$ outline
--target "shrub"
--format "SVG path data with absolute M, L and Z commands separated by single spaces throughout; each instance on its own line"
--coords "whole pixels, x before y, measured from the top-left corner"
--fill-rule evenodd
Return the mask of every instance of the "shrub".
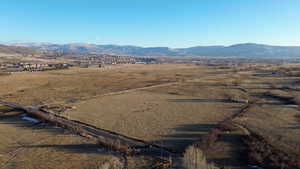
M 249 161 L 255 162 L 256 163 L 262 166 L 263 168 L 270 169 L 276 168 L 281 169 L 299 169 L 300 167 L 300 160 L 298 154 L 295 154 L 295 152 L 288 152 L 288 150 L 283 150 L 279 148 L 272 145 L 271 142 L 262 136 L 257 134 L 252 133 L 251 135 L 245 137 L 244 140 L 245 143 L 248 148 L 248 155 Z
M 222 131 L 234 131 L 238 130 L 238 129 L 235 124 L 233 124 L 231 120 L 226 120 L 222 122 L 221 121 L 218 125 L 218 128 Z
M 220 137 L 222 131 L 220 129 L 214 128 L 216 129 L 211 130 L 208 134 L 203 136 L 202 138 L 201 136 L 201 140 L 199 144 L 200 144 L 203 149 L 201 150 L 206 150 L 214 147 L 215 143 L 217 142 Z
M 189 146 L 186 150 L 184 154 L 183 163 L 183 167 L 186 169 L 218 169 L 217 167 L 212 164 L 208 163 L 204 154 L 202 150 L 193 146 Z
M 110 160 L 106 161 L 99 167 L 97 168 L 102 169 L 122 169 L 124 168 L 124 164 L 120 161 L 120 159 L 116 157 L 112 157 Z

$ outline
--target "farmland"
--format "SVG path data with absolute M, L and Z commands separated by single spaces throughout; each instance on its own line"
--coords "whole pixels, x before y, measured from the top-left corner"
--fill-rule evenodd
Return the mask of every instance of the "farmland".
M 102 68 L 74 68 L 44 72 L 35 72 L 31 73 L 23 72 L 0 76 L 0 100 L 25 105 L 42 106 L 48 111 L 70 120 L 78 121 L 102 129 L 160 146 L 174 152 L 174 169 L 180 160 L 187 147 L 191 145 L 201 148 L 206 155 L 208 161 L 213 163 L 220 168 L 244 169 L 256 165 L 264 168 L 298 166 L 300 137 L 298 104 L 300 100 L 300 90 L 297 86 L 300 81 L 300 70 L 297 65 L 289 64 L 282 65 L 254 64 L 243 64 L 236 66 L 215 66 L 188 64 L 151 64 L 147 65 L 113 65 Z M 0 113 L 0 168 L 95 168 L 103 166 L 106 162 L 117 157 L 121 162 L 129 168 L 152 168 L 163 155 L 152 153 L 141 153 L 137 155 L 124 155 L 97 145 L 92 141 L 63 129 L 46 123 L 35 124 L 21 119 L 22 112 L 5 106 L 1 106 Z M 259 152 L 255 146 L 264 143 L 265 152 L 271 151 L 269 147 L 272 147 L 274 158 L 281 158 L 280 153 L 285 154 L 297 160 L 292 162 L 277 159 L 278 164 L 269 159 L 264 152 Z M 216 139 L 207 141 L 214 131 L 218 131 Z

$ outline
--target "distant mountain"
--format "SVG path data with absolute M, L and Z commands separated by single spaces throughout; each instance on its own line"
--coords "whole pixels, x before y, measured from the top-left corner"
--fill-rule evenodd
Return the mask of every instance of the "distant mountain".
M 259 44 L 252 43 L 238 44 L 230 46 L 199 46 L 188 48 L 179 48 L 157 47 L 147 47 L 129 46 L 107 45 L 100 45 L 83 43 L 63 44 L 41 43 L 11 43 L 10 45 L 26 47 L 37 49 L 49 50 L 60 51 L 67 53 L 85 53 L 108 54 L 124 55 L 141 56 L 210 56 L 219 57 L 226 56 L 249 57 L 300 57 L 300 46 L 275 46 Z
M 0 53 L 5 54 L 17 54 L 28 55 L 32 55 L 40 53 L 40 51 L 35 49 L 24 47 L 16 46 L 12 46 L 0 45 Z

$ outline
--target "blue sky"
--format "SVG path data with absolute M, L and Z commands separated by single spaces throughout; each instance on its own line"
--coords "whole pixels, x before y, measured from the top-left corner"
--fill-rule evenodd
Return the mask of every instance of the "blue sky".
M 244 43 L 249 42 L 282 45 L 295 45 L 300 46 L 300 0 L 1 0 L 0 13 L 0 41 L 26 41 L 43 42 L 66 43 L 88 42 L 86 43 L 152 46 L 186 47 L 200 45 L 229 45 L 237 43 Z

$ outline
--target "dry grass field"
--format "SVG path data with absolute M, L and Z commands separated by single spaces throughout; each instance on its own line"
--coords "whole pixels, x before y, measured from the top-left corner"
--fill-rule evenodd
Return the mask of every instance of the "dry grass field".
M 245 66 L 224 68 L 183 64 L 158 64 L 156 65 L 126 65 L 110 66 L 103 68 L 75 68 L 45 72 L 23 73 L 15 73 L 5 76 L 0 76 L 0 99 L 25 105 L 46 105 L 47 109 L 69 119 L 80 121 L 107 130 L 123 134 L 130 137 L 144 140 L 173 150 L 182 155 L 187 147 L 193 144 L 198 144 L 204 150 L 208 161 L 213 162 L 217 166 L 232 169 L 244 169 L 251 168 L 251 165 L 259 165 L 265 168 L 270 168 L 269 163 L 265 165 L 266 158 L 261 159 L 261 163 L 255 158 L 250 158 L 250 151 L 245 142 L 245 134 L 242 130 L 222 131 L 215 144 L 205 149 L 204 142 L 207 135 L 213 135 L 213 130 L 219 127 L 220 123 L 229 119 L 233 123 L 254 133 L 264 136 L 273 147 L 288 153 L 299 154 L 300 132 L 299 128 L 300 118 L 298 104 L 300 100 L 300 91 L 298 87 L 300 80 L 300 72 L 295 65 L 265 66 L 260 65 L 249 67 Z M 0 168 L 22 168 L 26 169 L 37 168 L 84 168 L 88 169 L 99 168 L 108 160 L 114 157 L 118 157 L 117 153 L 109 152 L 98 147 L 92 142 L 85 138 L 71 134 L 65 130 L 46 124 L 35 124 L 21 120 L 20 113 L 3 106 L 0 110 Z M 153 168 L 153 159 L 150 154 L 128 157 L 126 163 L 128 168 Z M 254 105 L 246 111 L 241 111 L 249 104 Z
M 48 168 L 64 169 L 69 168 L 79 169 L 88 168 L 95 168 L 106 160 L 110 159 L 113 155 L 99 151 L 97 147 L 86 139 L 65 132 L 61 129 L 49 126 L 39 125 L 34 125 L 33 123 L 21 120 L 19 113 L 13 111 L 1 116 L 0 129 L 1 136 L 0 137 L 1 141 L 0 148 L 0 169 L 13 169 L 17 168 L 24 169 L 33 168 L 31 169 Z

